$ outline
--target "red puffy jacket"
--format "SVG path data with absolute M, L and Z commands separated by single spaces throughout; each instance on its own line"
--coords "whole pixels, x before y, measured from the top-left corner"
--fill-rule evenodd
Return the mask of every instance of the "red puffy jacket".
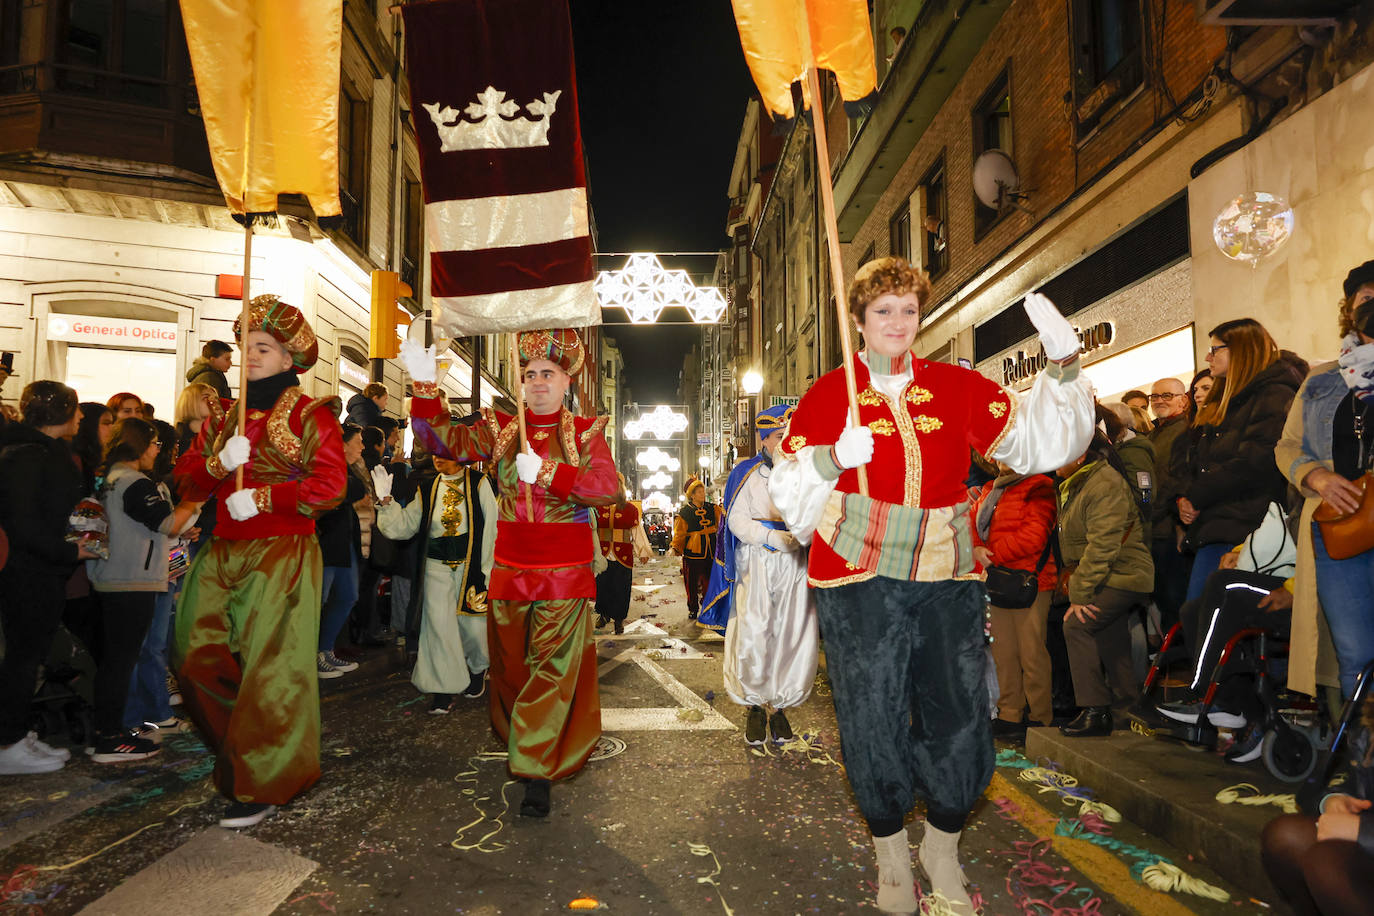
M 995 565 L 1030 571 L 1034 570 L 1056 523 L 1056 499 L 1054 483 L 1045 475 L 1033 475 L 1006 488 L 994 510 L 986 543 L 978 535 L 976 522 L 981 505 L 994 488 L 994 482 L 986 483 L 972 504 L 970 516 L 974 546 L 986 546 L 991 551 Z M 1056 567 L 1052 552 L 1038 578 L 1039 590 L 1053 590 L 1056 580 Z

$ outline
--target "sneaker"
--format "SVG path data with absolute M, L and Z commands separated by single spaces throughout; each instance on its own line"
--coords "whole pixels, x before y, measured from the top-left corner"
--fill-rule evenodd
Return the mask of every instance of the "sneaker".
M 179 683 L 173 674 L 169 672 L 166 678 L 167 688 L 169 697 L 168 704 L 174 706 L 183 704 L 183 698 L 180 689 Z
M 462 695 L 469 698 L 480 698 L 486 693 L 487 671 L 485 671 L 470 674 L 470 682 L 467 688 L 463 691 Z
M 774 743 L 781 744 L 793 740 L 794 736 L 789 723 L 783 711 L 777 710 L 769 718 L 769 729 Z
M 1226 762 L 1234 764 L 1242 764 L 1251 762 L 1258 759 L 1261 755 L 1263 747 L 1264 730 L 1259 727 L 1253 727 L 1235 741 L 1224 755 Z
M 254 826 L 276 813 L 277 809 L 275 805 L 236 801 L 227 806 L 224 815 L 219 821 L 219 826 L 232 829 L 240 829 Z
M 443 694 L 433 694 L 429 711 L 430 715 L 446 715 L 450 713 L 455 702 L 451 696 Z
M 65 760 L 43 753 L 26 738 L 0 749 L 0 775 L 24 775 L 52 772 L 64 768 Z
M 141 737 L 159 744 L 166 735 L 171 734 L 185 732 L 190 730 L 190 725 L 186 720 L 173 716 L 160 722 L 146 722 L 137 729 L 137 734 Z
M 136 734 L 121 734 L 98 738 L 90 752 L 92 761 L 96 763 L 119 763 L 136 761 L 146 759 L 160 753 L 160 748 L 154 742 Z
M 761 707 L 751 705 L 749 709 L 745 735 L 746 743 L 752 746 L 760 746 L 764 744 L 766 737 L 767 715 Z
M 71 757 L 71 752 L 64 748 L 56 748 L 39 739 L 36 732 L 30 731 L 24 740 L 33 748 L 44 755 L 58 759 L 66 763 Z
M 1192 724 L 1197 724 L 1203 703 L 1164 703 L 1157 706 L 1158 711 L 1165 716 L 1176 721 Z M 1217 728 L 1240 729 L 1247 724 L 1244 716 L 1214 708 L 1208 712 L 1208 721 Z
M 356 670 L 359 666 L 357 662 L 353 661 L 346 661 L 337 656 L 333 651 L 327 651 L 323 653 L 326 663 L 339 672 L 344 673 L 350 672 Z
M 341 677 L 342 672 L 329 663 L 324 652 L 317 652 L 317 674 L 320 679 L 327 679 Z

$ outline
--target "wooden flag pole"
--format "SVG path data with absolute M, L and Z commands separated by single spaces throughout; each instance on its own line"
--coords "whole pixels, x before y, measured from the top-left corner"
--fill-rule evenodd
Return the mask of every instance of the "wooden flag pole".
M 850 320 L 844 283 L 843 266 L 839 243 L 828 149 L 818 72 L 808 35 L 807 47 L 809 62 L 803 87 L 807 103 L 811 111 L 813 131 L 818 161 L 817 180 L 821 193 L 832 284 L 835 296 L 849 409 L 850 422 L 856 427 L 860 425 L 852 338 L 849 327 Z M 857 469 L 859 490 L 863 496 L 868 496 L 866 466 L 860 465 Z
M 246 436 L 246 389 L 248 382 L 248 341 L 250 322 L 250 298 L 251 254 L 253 234 L 251 217 L 245 211 L 245 228 L 244 261 L 242 280 L 242 301 L 240 322 L 241 366 L 240 376 L 241 378 L 238 402 L 237 436 Z M 244 466 L 240 465 L 236 470 L 235 491 L 243 489 L 244 481 Z
M 518 341 L 518 332 L 511 332 L 510 341 L 510 356 L 511 364 L 514 368 L 516 377 L 515 390 L 517 398 L 517 414 L 521 454 L 527 450 L 528 444 L 523 393 L 523 373 L 519 364 Z M 532 509 L 532 486 L 524 483 L 524 488 L 527 521 L 534 521 Z

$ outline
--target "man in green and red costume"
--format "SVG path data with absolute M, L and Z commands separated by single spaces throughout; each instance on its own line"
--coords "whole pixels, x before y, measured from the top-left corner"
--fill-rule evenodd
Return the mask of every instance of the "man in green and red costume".
M 585 362 L 582 342 L 571 329 L 521 332 L 518 343 L 526 404 L 527 448 L 521 452 L 518 419 L 487 407 L 472 427 L 453 425 L 439 404 L 434 350 L 408 341 L 399 354 L 414 382 L 412 421 L 416 436 L 433 454 L 465 463 L 488 461 L 499 491 L 495 561 L 488 584 L 492 727 L 507 744 L 509 772 L 526 783 L 521 815 L 544 818 L 550 810 L 550 782 L 578 772 L 595 748 L 601 729 L 592 611 L 596 588 L 592 565 L 595 549 L 594 507 L 614 503 L 620 488 L 616 469 L 602 432 L 608 418 L 575 417 L 563 404 L 572 379 Z
M 304 395 L 297 378 L 314 365 L 319 351 L 315 335 L 298 309 L 265 294 L 250 303 L 243 395 L 225 417 L 209 418 L 175 468 L 182 500 L 199 503 L 215 497 L 223 503 L 212 540 L 197 554 L 186 574 L 177 610 L 174 661 L 186 706 L 208 745 L 217 754 L 214 782 L 231 801 L 220 826 L 252 827 L 317 781 L 320 775 L 320 717 L 316 661 L 323 566 L 314 524 L 317 516 L 338 504 L 344 493 L 346 471 L 336 397 L 314 398 Z M 247 409 L 246 435 L 237 435 L 239 411 Z M 235 470 L 243 468 L 242 488 L 236 489 Z

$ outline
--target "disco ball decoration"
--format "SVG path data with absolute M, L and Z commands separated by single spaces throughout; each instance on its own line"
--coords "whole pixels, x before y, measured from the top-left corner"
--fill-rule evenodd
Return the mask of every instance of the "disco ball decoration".
M 1214 222 L 1213 235 L 1215 243 L 1222 253 L 1231 259 L 1256 266 L 1259 261 L 1276 253 L 1291 237 L 1295 224 L 1294 213 L 1285 198 L 1265 192 L 1251 191 L 1238 196 L 1223 209 Z

